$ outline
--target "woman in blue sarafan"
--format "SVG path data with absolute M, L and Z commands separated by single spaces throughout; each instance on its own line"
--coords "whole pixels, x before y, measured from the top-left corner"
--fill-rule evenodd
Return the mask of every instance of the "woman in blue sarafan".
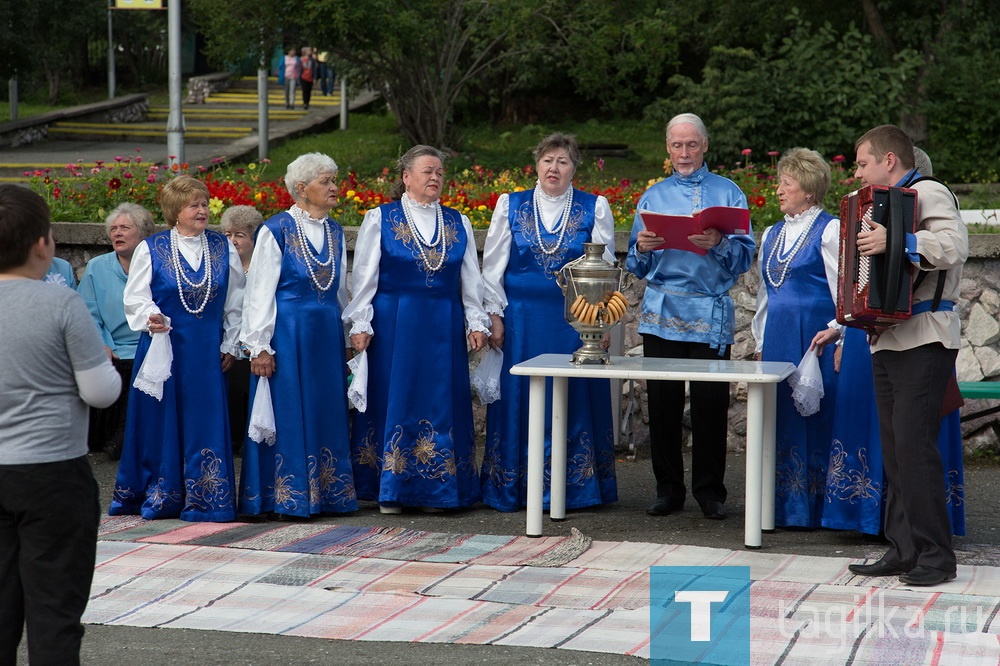
M 514 365 L 542 353 L 574 353 L 581 345 L 580 337 L 564 317 L 565 299 L 554 277 L 567 262 L 582 256 L 584 242 L 605 243 L 604 259 L 614 263 L 614 222 L 607 199 L 572 188 L 572 179 L 582 159 L 574 136 L 556 133 L 545 137 L 534 150 L 538 183 L 532 190 L 501 195 L 495 208 L 484 248 L 483 277 L 485 288 L 485 308 L 491 319 L 490 345 L 503 351 L 503 369 L 500 381 L 500 399 L 490 404 L 487 411 L 486 447 L 481 474 L 483 503 L 502 511 L 515 511 L 526 506 L 528 389 L 526 378 L 511 376 L 509 370 Z M 613 431 L 609 381 L 573 379 L 569 381 L 567 437 L 566 507 L 573 509 L 617 501 Z M 548 507 L 550 486 L 551 404 L 546 412 L 544 507 Z
M 274 441 L 257 442 L 248 437 L 244 443 L 239 504 L 241 514 L 267 513 L 303 517 L 324 513 L 341 513 L 357 510 L 350 454 L 345 345 L 341 313 L 347 303 L 346 272 L 346 250 L 342 226 L 328 217 L 338 198 L 337 165 L 328 155 L 312 153 L 298 157 L 288 167 L 284 182 L 296 202 L 288 211 L 274 215 L 259 228 L 248 273 L 241 338 L 251 359 L 251 411 L 258 400 L 258 377 L 268 378 L 274 418 Z
M 474 352 L 486 347 L 489 319 L 482 309 L 483 288 L 471 225 L 466 217 L 439 204 L 444 178 L 442 154 L 432 147 L 417 145 L 402 156 L 397 166 L 401 179 L 392 190 L 393 201 L 367 212 L 358 233 L 353 270 L 353 299 L 342 317 L 350 326 L 351 347 L 368 358 L 367 410 L 355 413 L 352 431 L 352 457 L 358 499 L 378 501 L 382 513 L 400 513 L 403 507 L 421 507 L 429 512 L 468 507 L 480 500 L 479 474 L 476 466 L 466 332 Z
M 853 530 L 872 535 L 880 535 L 884 526 L 884 495 L 888 491 L 883 472 L 878 413 L 876 409 L 870 347 L 864 330 L 846 327 L 840 351 L 838 393 L 833 424 L 822 526 L 833 529 Z M 942 418 L 938 442 L 945 474 L 940 490 L 945 497 L 953 535 L 965 536 L 963 450 L 959 409 L 955 409 Z
M 777 192 L 784 219 L 764 231 L 758 263 L 761 277 L 757 309 L 752 324 L 759 360 L 789 362 L 798 365 L 811 346 L 814 335 L 834 319 L 839 255 L 839 220 L 823 210 L 822 203 L 831 183 L 830 167 L 816 151 L 793 147 L 778 162 L 779 185 Z M 775 525 L 788 527 L 815 528 L 821 526 L 837 381 L 831 352 L 818 357 L 824 394 L 817 412 L 805 417 L 797 410 L 788 381 L 777 386 L 776 418 L 776 476 Z
M 206 229 L 210 217 L 207 186 L 190 176 L 177 176 L 163 187 L 160 203 L 169 230 L 152 235 L 135 248 L 124 293 L 125 315 L 131 329 L 150 333 L 141 336 L 134 360 L 133 386 L 128 405 L 125 439 L 109 513 L 113 515 L 141 514 L 145 519 L 174 518 L 191 521 L 230 521 L 236 517 L 236 493 L 224 377 L 237 351 L 245 279 L 237 251 L 221 232 Z M 167 361 L 172 353 L 168 377 L 151 371 L 155 361 Z

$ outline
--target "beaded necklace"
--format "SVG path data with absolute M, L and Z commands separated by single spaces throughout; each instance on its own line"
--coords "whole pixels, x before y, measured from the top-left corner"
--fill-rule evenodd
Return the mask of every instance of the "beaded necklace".
M 813 224 L 821 212 L 820 207 L 813 207 L 804 229 L 797 239 L 787 256 L 782 258 L 779 250 L 784 247 L 787 225 L 792 216 L 786 216 L 785 222 L 782 226 L 777 238 L 773 244 L 767 260 L 765 274 L 768 281 L 774 289 L 780 288 L 785 281 L 791 263 L 799 251 L 804 245 Z
M 291 211 L 296 227 L 296 231 L 303 256 L 303 262 L 312 281 L 318 290 L 325 292 L 330 289 L 334 281 L 336 272 L 332 267 L 326 284 L 321 284 L 316 275 L 316 270 L 314 266 L 328 267 L 333 265 L 334 257 L 332 232 L 328 221 L 325 217 L 322 221 L 328 256 L 327 260 L 321 262 L 312 250 L 306 236 L 302 218 L 309 214 L 299 208 L 299 211 Z
M 416 242 L 425 269 L 430 272 L 437 272 L 442 268 L 447 254 L 447 247 L 445 241 L 443 210 L 439 202 L 435 201 L 432 205 L 436 211 L 437 229 L 437 242 L 428 242 L 424 240 L 416 226 L 413 218 L 412 209 L 413 204 L 408 195 L 403 195 L 400 200 L 407 225 Z M 437 265 L 431 267 L 426 248 L 437 249 L 438 255 Z
M 541 237 L 542 219 L 541 202 L 539 194 L 541 187 L 539 181 L 536 185 L 533 193 L 534 221 L 535 234 L 538 242 L 539 248 L 543 254 L 550 256 L 561 250 L 567 227 L 573 200 L 573 187 L 568 188 L 560 219 L 552 233 L 559 233 L 553 245 L 547 247 Z
M 182 267 L 179 250 L 179 234 L 175 227 L 170 231 L 171 244 L 171 260 L 176 274 L 178 293 L 182 305 L 189 314 L 198 315 L 204 311 L 210 298 L 212 287 L 212 258 L 207 236 L 203 231 L 201 235 L 202 263 L 204 274 L 201 280 L 197 283 L 190 280 L 187 276 Z M 204 295 L 201 304 L 196 308 L 192 308 L 187 301 L 182 283 L 195 290 L 205 287 Z

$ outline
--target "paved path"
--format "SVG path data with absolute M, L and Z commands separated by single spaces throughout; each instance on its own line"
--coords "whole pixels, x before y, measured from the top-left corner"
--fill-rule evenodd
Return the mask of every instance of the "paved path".
M 152 107 L 147 122 L 111 125 L 73 123 L 62 125 L 66 131 L 52 132 L 50 139 L 32 144 L 0 150 L 0 180 L 22 180 L 24 171 L 35 169 L 60 169 L 71 163 L 93 165 L 97 159 L 109 163 L 117 157 L 142 157 L 143 162 L 167 164 L 166 125 L 167 108 Z M 237 88 L 210 96 L 206 104 L 184 104 L 182 111 L 191 137 L 185 140 L 185 161 L 190 164 L 210 166 L 214 158 L 222 158 L 236 162 L 256 159 L 258 152 L 256 82 L 243 79 Z M 300 107 L 293 111 L 285 110 L 282 93 L 272 81 L 269 91 L 269 143 L 272 148 L 283 140 L 309 133 L 339 129 L 340 96 L 338 91 L 332 97 L 314 96 L 308 112 Z M 371 103 L 378 97 L 369 91 L 362 91 L 351 99 L 348 109 L 356 109 Z M 110 130 L 109 134 L 102 136 L 96 133 Z
M 842 586 L 831 572 L 850 560 L 877 557 L 886 545 L 856 533 L 827 530 L 803 531 L 780 530 L 764 536 L 764 549 L 753 552 L 742 549 L 742 506 L 744 457 L 730 454 L 727 477 L 730 494 L 730 518 L 724 521 L 705 521 L 690 500 L 685 511 L 666 518 L 649 518 L 643 511 L 652 494 L 648 452 L 639 450 L 639 460 L 618 462 L 619 502 L 612 506 L 570 512 L 565 523 L 545 522 L 545 535 L 567 535 L 573 526 L 596 541 L 642 542 L 708 549 L 728 549 L 734 558 L 762 563 L 776 569 L 775 562 L 793 563 L 755 587 L 776 607 L 781 600 L 775 588 L 807 590 L 812 603 L 800 605 L 782 626 L 769 626 L 770 638 L 798 622 L 811 619 L 814 610 L 855 603 L 868 614 L 878 603 L 862 603 L 858 580 Z M 558 649 L 504 646 L 333 640 L 291 636 L 204 630 L 88 625 L 84 645 L 84 663 L 121 663 L 149 659 L 165 665 L 210 664 L 344 663 L 410 664 L 435 662 L 444 665 L 476 663 L 589 664 L 611 665 L 645 663 L 635 657 Z M 976 594 L 994 595 L 1000 540 L 995 518 L 1000 511 L 1000 468 L 991 464 L 966 466 L 968 536 L 955 539 L 961 568 L 960 580 L 931 592 L 916 593 L 925 601 L 932 601 L 925 625 L 930 627 L 921 639 L 896 641 L 899 659 L 890 659 L 891 654 L 839 650 L 840 643 L 860 628 L 856 620 L 844 626 L 845 635 L 834 637 L 838 654 L 816 647 L 811 638 L 822 638 L 818 624 L 787 652 L 777 651 L 773 640 L 766 640 L 755 648 L 753 664 L 855 664 L 864 663 L 935 664 L 935 649 L 915 654 L 904 649 L 935 645 L 939 635 L 947 648 L 955 644 L 937 629 L 943 617 L 937 606 L 969 607 L 972 620 L 984 600 Z M 395 526 L 435 532 L 523 535 L 524 513 L 500 513 L 481 506 L 455 515 L 432 516 L 416 513 L 384 517 L 370 504 L 349 517 L 319 520 L 359 526 Z M 994 617 L 985 611 L 986 625 L 971 626 L 961 645 L 981 640 L 983 660 L 952 661 L 948 663 L 997 663 L 997 631 Z M 90 455 L 106 501 L 113 486 L 116 465 L 100 454 Z M 899 605 L 917 607 L 915 602 L 898 590 L 886 590 L 885 599 Z M 994 582 L 980 587 L 969 583 L 982 580 Z M 868 597 L 882 600 L 882 591 Z M 898 622 L 901 616 L 897 612 L 890 619 Z

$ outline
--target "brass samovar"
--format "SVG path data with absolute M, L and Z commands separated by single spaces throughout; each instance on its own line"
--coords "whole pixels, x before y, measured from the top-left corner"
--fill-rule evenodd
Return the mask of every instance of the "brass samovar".
M 602 243 L 585 243 L 583 256 L 566 264 L 556 275 L 556 279 L 565 296 L 564 317 L 581 336 L 582 346 L 572 355 L 572 362 L 576 364 L 600 363 L 607 365 L 610 361 L 609 353 L 599 345 L 604 334 L 621 321 L 627 307 L 627 301 L 620 291 L 624 270 L 602 259 L 606 245 Z

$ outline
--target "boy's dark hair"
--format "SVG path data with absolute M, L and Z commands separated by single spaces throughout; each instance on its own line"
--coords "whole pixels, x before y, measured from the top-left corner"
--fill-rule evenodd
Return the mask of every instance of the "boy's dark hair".
M 41 238 L 48 240 L 51 227 L 49 206 L 43 198 L 24 186 L 13 184 L 0 184 L 0 273 L 25 265 L 28 261 L 30 249 Z

